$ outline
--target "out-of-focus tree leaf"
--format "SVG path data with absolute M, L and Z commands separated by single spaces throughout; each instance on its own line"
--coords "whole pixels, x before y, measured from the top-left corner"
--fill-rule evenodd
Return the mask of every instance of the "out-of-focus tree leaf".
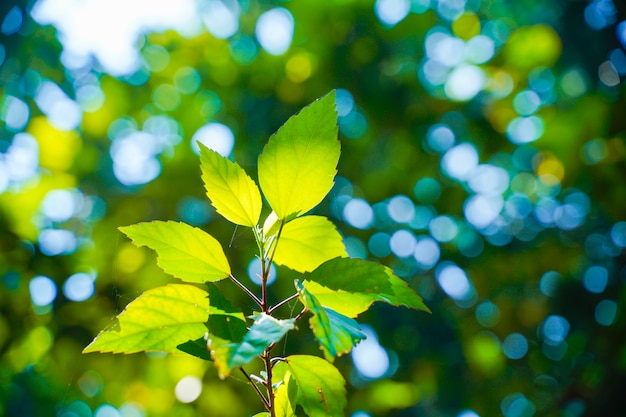
M 216 281 L 226 278 L 230 273 L 230 267 L 220 243 L 210 235 L 198 228 L 182 223 L 170 221 L 165 222 L 159 221 L 152 221 L 118 228 L 124 233 L 138 246 L 147 246 L 157 252 L 157 263 L 165 272 L 187 282 L 194 282 L 198 283 Z
M 280 220 L 304 214 L 320 203 L 333 186 L 341 146 L 337 138 L 337 114 L 335 108 L 335 92 L 333 91 L 301 110 L 298 114 L 293 116 L 270 138 L 258 160 L 260 185 L 265 197 Z

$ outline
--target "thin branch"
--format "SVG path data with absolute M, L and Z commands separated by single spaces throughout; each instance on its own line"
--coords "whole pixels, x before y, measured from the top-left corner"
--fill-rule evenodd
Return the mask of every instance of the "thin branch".
M 272 307 L 268 309 L 268 314 L 272 314 L 274 311 L 286 304 L 298 298 L 300 294 L 296 293 L 283 300 L 277 304 Z
M 235 275 L 230 274 L 229 277 L 233 282 L 237 285 L 249 296 L 260 306 L 262 306 L 262 303 L 260 299 L 253 293 L 243 284 L 238 280 L 233 276 Z
M 266 272 L 266 258 L 262 256 L 261 261 L 261 267 L 262 271 L 261 282 L 261 288 L 262 292 L 261 301 L 260 307 L 263 312 L 267 312 L 267 285 L 268 275 Z
M 269 412 L 270 409 L 270 404 L 251 377 L 250 376 L 243 368 L 244 367 L 239 367 L 240 370 L 248 380 L 251 384 L 262 401 L 265 407 Z
M 270 417 L 275 417 L 275 399 L 273 391 L 272 380 L 272 372 L 273 366 L 271 362 L 270 352 L 270 348 L 267 348 L 264 357 L 265 366 L 265 370 L 267 375 L 267 383 L 266 387 L 269 406 L 268 410 L 270 414 Z
M 308 310 L 305 306 L 302 311 L 295 317 L 295 321 L 298 321 Z

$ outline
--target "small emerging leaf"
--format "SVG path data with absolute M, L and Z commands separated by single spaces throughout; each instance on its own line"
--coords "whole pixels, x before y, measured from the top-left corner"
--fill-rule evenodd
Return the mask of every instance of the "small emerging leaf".
M 212 334 L 209 335 L 209 348 L 218 370 L 220 377 L 224 378 L 228 376 L 232 369 L 245 365 L 264 352 L 265 349 L 272 344 L 277 342 L 290 330 L 294 328 L 295 319 L 279 320 L 272 317 L 264 313 L 253 316 L 254 322 L 245 336 L 242 342 L 238 343 L 218 337 Z
M 346 396 L 345 381 L 342 375 L 332 364 L 317 356 L 301 355 L 291 355 L 274 366 L 274 383 L 284 379 L 288 374 L 290 379 L 297 387 L 296 398 L 296 403 L 301 406 L 309 417 L 343 417 L 347 402 Z
M 83 353 L 95 352 L 132 353 L 143 351 L 160 351 L 172 353 L 179 353 L 177 346 L 187 341 L 201 338 L 206 332 L 206 323 L 209 313 L 209 300 L 206 292 L 194 286 L 182 284 L 170 284 L 146 291 L 131 303 L 118 315 L 116 323 L 110 328 L 102 331 L 96 337 L 83 351 Z
M 298 218 L 284 225 L 275 253 L 274 262 L 279 265 L 283 265 L 299 272 L 310 272 L 326 261 L 338 257 L 346 257 L 347 253 L 341 236 L 332 222 L 323 216 L 310 215 Z
M 288 220 L 293 216 L 304 214 L 319 204 L 333 186 L 336 168 L 340 154 L 340 144 L 337 138 L 338 131 L 335 104 L 335 90 L 314 102 L 289 119 L 269 140 L 258 160 L 259 172 L 259 182 L 264 195 L 272 209 L 281 220 Z
M 237 163 L 231 161 L 199 142 L 202 177 L 208 197 L 219 214 L 233 223 L 251 228 L 257 224 L 262 206 L 260 191 L 256 184 Z
M 336 258 L 321 265 L 309 275 L 308 279 L 304 283 L 305 288 L 318 299 L 321 305 L 325 306 L 349 317 L 355 317 L 362 312 L 368 309 L 371 304 L 377 301 L 381 301 L 396 306 L 405 306 L 411 308 L 431 312 L 419 296 L 401 279 L 394 275 L 390 268 L 373 262 L 350 258 Z
M 191 226 L 184 223 L 175 222 L 152 221 L 118 228 L 126 235 L 139 247 L 146 246 L 157 252 L 157 264 L 167 273 L 187 282 L 201 283 L 220 280 L 229 276 L 230 268 L 228 261 L 220 244 L 215 238 L 200 229 Z
M 310 320 L 310 325 L 314 334 L 321 346 L 325 356 L 328 361 L 332 361 L 335 357 L 347 353 L 361 340 L 365 339 L 366 335 L 362 332 L 358 323 L 352 319 L 322 306 L 316 298 L 316 297 L 309 293 L 300 282 L 296 279 L 295 284 L 301 301 L 313 315 Z

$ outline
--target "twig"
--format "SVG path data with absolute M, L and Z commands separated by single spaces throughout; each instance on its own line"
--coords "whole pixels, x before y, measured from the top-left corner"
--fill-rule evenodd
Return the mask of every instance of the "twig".
M 248 380 L 251 384 L 262 401 L 266 409 L 269 411 L 271 406 L 270 404 L 248 373 L 242 368 L 244 367 L 239 367 L 240 370 Z
M 275 410 L 274 403 L 275 399 L 273 391 L 272 380 L 272 370 L 273 366 L 271 362 L 272 360 L 270 356 L 270 348 L 267 348 L 264 356 L 265 368 L 267 376 L 267 382 L 266 387 L 268 399 L 269 406 L 268 410 L 270 413 L 270 417 L 275 417 Z
M 298 321 L 308 310 L 305 306 L 302 311 L 295 317 L 295 321 Z
M 230 273 L 229 278 L 253 299 L 258 305 L 262 307 L 262 303 L 260 299 L 253 293 L 243 284 L 238 280 L 231 274 Z
M 276 310 L 286 304 L 298 298 L 300 294 L 296 293 L 289 297 L 279 302 L 279 303 L 268 309 L 268 314 L 271 314 Z

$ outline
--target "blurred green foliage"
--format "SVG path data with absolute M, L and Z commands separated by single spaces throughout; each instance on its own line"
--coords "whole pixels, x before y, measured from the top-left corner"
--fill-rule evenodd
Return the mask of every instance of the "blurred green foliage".
M 116 66 L 126 58 L 120 48 L 112 61 L 98 60 L 79 48 L 102 26 L 110 38 L 104 44 L 115 45 L 133 5 L 108 6 L 76 35 L 57 23 L 81 8 L 60 9 L 59 2 L 6 0 L 0 4 L 0 416 L 248 416 L 259 407 L 245 380 L 219 381 L 215 368 L 193 358 L 156 355 L 80 355 L 81 350 L 110 319 L 146 289 L 170 282 L 147 250 L 136 248 L 117 231 L 118 226 L 156 219 L 177 219 L 202 227 L 224 243 L 235 274 L 247 277 L 255 240 L 238 229 L 218 221 L 204 194 L 191 138 L 206 140 L 251 172 L 265 141 L 294 111 L 336 87 L 342 152 L 338 179 L 328 201 L 316 210 L 337 220 L 350 256 L 382 260 L 422 295 L 433 315 L 379 306 L 359 317 L 369 332 L 360 354 L 341 358 L 337 364 L 348 378 L 348 416 L 593 416 L 626 414 L 620 391 L 626 384 L 626 350 L 624 326 L 626 219 L 626 156 L 623 81 L 626 70 L 626 10 L 621 2 L 568 0 L 496 2 L 474 0 L 192 1 L 197 27 L 149 31 L 128 43 L 140 53 L 137 66 L 126 74 Z M 272 294 L 277 300 L 290 295 L 293 275 L 279 266 Z M 319 353 L 311 338 L 288 337 L 285 353 Z M 278 40 L 273 46 L 258 30 L 267 16 Z M 56 13 L 57 28 L 42 16 L 43 4 Z M 187 403 L 181 391 L 193 392 L 202 381 L 197 399 Z M 230 298 L 238 293 L 221 285 Z M 386 363 L 378 370 L 364 365 Z

